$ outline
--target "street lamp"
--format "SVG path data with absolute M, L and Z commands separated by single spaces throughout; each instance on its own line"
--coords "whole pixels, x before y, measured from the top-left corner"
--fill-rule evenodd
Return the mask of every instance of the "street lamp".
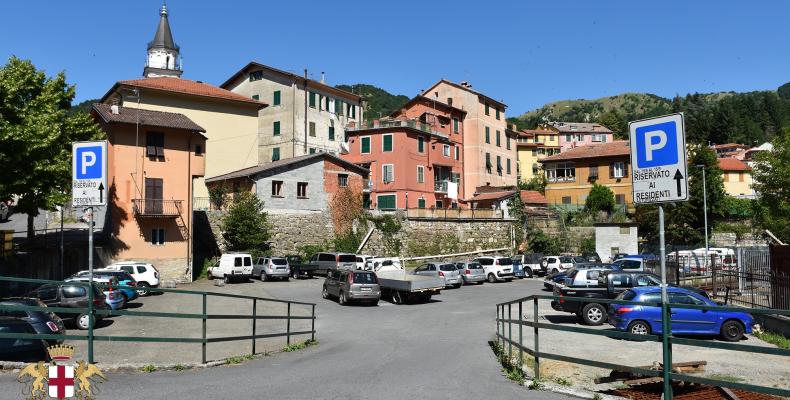
M 703 191 L 703 196 L 704 218 L 705 238 L 706 260 L 706 264 L 710 261 L 708 235 L 707 207 L 707 202 L 706 179 L 706 172 L 705 165 L 695 165 L 695 167 L 702 169 Z

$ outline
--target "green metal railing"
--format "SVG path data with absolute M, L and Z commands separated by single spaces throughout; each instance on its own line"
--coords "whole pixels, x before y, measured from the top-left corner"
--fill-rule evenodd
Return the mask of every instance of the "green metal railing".
M 512 360 L 516 347 L 520 366 L 525 352 L 534 358 L 534 378 L 540 380 L 540 359 L 543 358 L 654 377 L 668 377 L 669 381 L 674 380 L 732 388 L 779 396 L 790 396 L 790 390 L 786 389 L 712 379 L 672 372 L 671 364 L 672 344 L 763 354 L 786 356 L 790 356 L 790 350 L 779 348 L 710 341 L 672 336 L 669 324 L 664 324 L 671 309 L 681 308 L 690 309 L 745 312 L 751 314 L 765 314 L 790 316 L 790 310 L 764 309 L 747 309 L 736 307 L 705 306 L 669 303 L 662 307 L 662 323 L 668 333 L 668 340 L 665 346 L 661 335 L 639 335 L 625 332 L 539 322 L 538 300 L 561 300 L 589 303 L 590 298 L 562 296 L 533 295 L 511 301 L 497 304 L 497 339 Z M 549 353 L 540 351 L 539 329 L 570 332 L 622 339 L 662 342 L 662 357 L 670 362 L 664 362 L 661 370 L 654 370 L 577 357 Z M 595 303 L 606 304 L 661 306 L 661 303 L 649 303 L 609 299 L 595 299 Z M 533 348 L 526 347 L 523 338 L 523 330 L 524 326 L 533 328 L 534 336 Z M 532 321 L 524 320 L 524 303 L 531 302 L 533 307 Z M 664 384 L 664 399 L 672 399 L 671 386 Z M 512 319 L 514 304 L 517 308 L 518 318 Z M 515 324 L 518 330 L 516 339 L 513 338 L 513 328 Z
M 0 338 L 21 339 L 66 340 L 88 340 L 88 362 L 94 363 L 93 345 L 95 341 L 118 342 L 168 343 L 190 343 L 201 344 L 202 350 L 201 360 L 204 365 L 207 361 L 206 354 L 208 343 L 251 340 L 251 354 L 256 354 L 256 339 L 286 337 L 286 343 L 290 346 L 292 336 L 310 335 L 311 340 L 315 340 L 315 303 L 310 303 L 232 294 L 177 289 L 147 288 L 152 292 L 187 294 L 202 297 L 202 313 L 183 313 L 113 310 L 100 310 L 93 307 L 93 290 L 88 290 L 88 307 L 82 308 L 47 307 L 15 305 L 0 305 L 0 310 L 19 311 L 38 311 L 80 315 L 85 314 L 92 316 L 128 316 L 162 318 L 193 319 L 202 320 L 202 334 L 201 338 L 187 337 L 154 337 L 94 335 L 95 318 L 90 317 L 87 335 L 0 333 Z M 208 337 L 207 320 L 252 320 L 251 335 L 220 337 Z M 252 313 L 248 315 L 242 314 L 208 314 L 208 297 L 220 297 L 250 300 L 252 304 Z M 257 334 L 256 324 L 257 320 L 286 320 L 286 331 L 267 334 Z M 287 304 L 287 313 L 283 315 L 257 315 L 257 302 L 270 302 Z M 0 281 L 39 284 L 61 284 L 66 282 L 57 281 L 0 276 Z M 311 320 L 311 329 L 307 331 L 291 331 L 291 320 Z M 292 305 L 309 306 L 312 313 L 308 316 L 292 316 Z M 112 289 L 137 289 L 136 287 L 121 285 L 112 285 Z M 88 287 L 88 282 L 68 282 L 69 285 Z M 111 286 L 93 283 L 101 288 L 107 288 Z

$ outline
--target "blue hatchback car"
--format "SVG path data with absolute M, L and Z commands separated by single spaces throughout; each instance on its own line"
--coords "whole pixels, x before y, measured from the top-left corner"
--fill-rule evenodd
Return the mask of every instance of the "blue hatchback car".
M 719 336 L 722 340 L 734 342 L 741 340 L 745 333 L 751 333 L 754 320 L 750 314 L 743 312 L 692 309 L 682 308 L 671 308 L 671 330 L 673 334 L 688 335 L 706 335 Z M 646 335 L 662 333 L 661 320 L 661 306 L 625 305 L 611 304 L 609 310 L 609 323 L 614 326 L 617 330 Z M 682 288 L 668 287 L 669 303 L 719 307 L 716 303 L 692 291 Z M 630 288 L 620 294 L 617 299 L 640 302 L 657 303 L 661 302 L 661 291 L 658 286 Z

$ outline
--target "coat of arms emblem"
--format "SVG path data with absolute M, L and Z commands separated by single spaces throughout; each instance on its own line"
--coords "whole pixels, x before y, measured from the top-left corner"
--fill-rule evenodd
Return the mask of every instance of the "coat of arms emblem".
M 78 361 L 76 366 L 67 364 L 74 354 L 74 347 L 67 345 L 55 345 L 48 348 L 48 352 L 52 360 L 49 364 L 42 361 L 26 365 L 18 375 L 18 381 L 26 385 L 23 395 L 30 400 L 43 400 L 49 398 L 63 399 L 76 397 L 81 400 L 89 400 L 94 399 L 95 389 L 94 385 L 99 378 L 106 380 L 106 378 L 99 368 L 92 364 L 82 361 Z

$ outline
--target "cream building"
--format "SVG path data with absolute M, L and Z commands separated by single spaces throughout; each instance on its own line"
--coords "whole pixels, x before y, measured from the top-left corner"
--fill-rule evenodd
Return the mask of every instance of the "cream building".
M 261 164 L 281 159 L 319 152 L 339 154 L 346 142 L 345 131 L 347 127 L 360 125 L 364 118 L 363 102 L 361 96 L 327 85 L 321 81 L 317 81 L 255 62 L 250 62 L 219 87 L 242 96 L 266 102 L 270 106 L 261 111 L 258 122 L 259 140 L 258 155 Z
M 463 146 L 464 172 L 464 192 L 470 199 L 479 186 L 515 186 L 517 182 L 517 159 L 515 138 L 508 134 L 505 112 L 505 104 L 473 90 L 471 85 L 466 82 L 458 84 L 442 79 L 424 92 L 423 96 L 433 98 L 467 112 L 463 122 L 464 128 Z
M 511 131 L 516 135 L 516 139 L 518 166 L 518 178 L 520 182 L 528 182 L 536 176 L 540 176 L 543 174 L 539 161 L 549 156 L 560 153 L 560 147 L 557 134 L 554 130 L 537 129 L 531 130 Z
M 752 170 L 746 163 L 735 158 L 728 157 L 718 158 L 718 164 L 722 172 L 722 177 L 725 191 L 728 195 L 739 198 L 745 198 L 752 199 L 756 197 L 753 187 Z

